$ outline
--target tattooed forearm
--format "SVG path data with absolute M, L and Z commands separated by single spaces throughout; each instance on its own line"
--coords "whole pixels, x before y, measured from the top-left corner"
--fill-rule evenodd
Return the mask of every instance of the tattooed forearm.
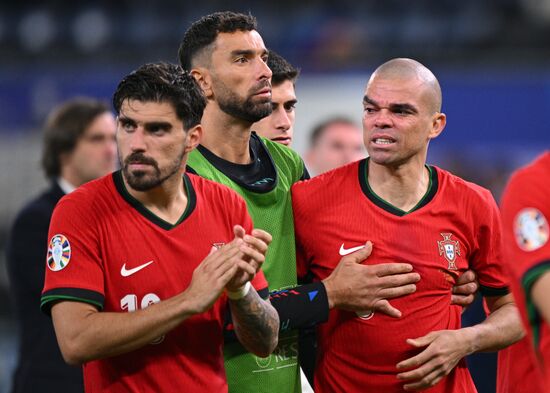
M 275 348 L 278 342 L 279 318 L 277 312 L 268 301 L 262 299 L 252 287 L 247 295 L 240 300 L 229 300 L 236 335 L 241 343 L 248 351 L 262 357 L 268 356 Z

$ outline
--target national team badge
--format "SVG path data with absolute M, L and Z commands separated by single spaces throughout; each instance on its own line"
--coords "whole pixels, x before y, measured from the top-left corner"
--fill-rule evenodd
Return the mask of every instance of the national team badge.
M 455 263 L 457 255 L 461 256 L 459 241 L 454 241 L 450 238 L 454 235 L 450 233 L 440 233 L 444 240 L 438 242 L 439 256 L 443 255 L 449 263 L 447 270 L 457 270 L 457 267 Z
M 58 271 L 63 269 L 69 264 L 71 256 L 71 247 L 69 242 L 67 238 L 61 234 L 57 234 L 52 237 L 49 244 L 47 258 L 47 264 L 49 269 L 53 271 Z
M 534 208 L 525 208 L 518 213 L 514 221 L 514 230 L 516 242 L 521 249 L 525 251 L 533 251 L 541 247 L 546 244 L 549 238 L 549 227 L 548 222 L 542 212 Z

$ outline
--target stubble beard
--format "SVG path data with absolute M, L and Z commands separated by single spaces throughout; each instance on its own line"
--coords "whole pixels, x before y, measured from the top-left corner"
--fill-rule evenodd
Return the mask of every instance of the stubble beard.
M 218 81 L 220 93 L 218 96 L 218 105 L 222 111 L 234 117 L 248 122 L 252 124 L 268 116 L 272 113 L 272 107 L 271 98 L 263 102 L 254 102 L 255 95 L 249 93 L 248 97 L 244 100 L 232 91 L 222 82 Z M 253 90 L 257 91 L 266 86 L 269 86 L 269 82 L 261 84 Z
M 171 162 L 169 166 L 162 170 L 159 168 L 158 164 L 155 160 L 140 153 L 135 153 L 130 155 L 124 160 L 124 164 L 122 166 L 121 164 L 124 177 L 131 188 L 137 191 L 148 191 L 161 185 L 167 180 L 179 172 L 185 155 L 185 149 L 182 150 L 178 157 Z M 153 168 L 154 171 L 152 175 L 146 171 L 130 171 L 129 166 L 131 162 L 136 162 L 148 164 Z M 120 156 L 119 158 L 120 162 L 122 163 Z

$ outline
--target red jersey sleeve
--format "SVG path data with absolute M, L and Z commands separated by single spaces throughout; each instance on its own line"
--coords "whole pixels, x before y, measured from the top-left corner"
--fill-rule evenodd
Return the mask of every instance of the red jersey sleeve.
M 503 195 L 501 208 L 502 212 L 506 262 L 515 276 L 522 281 L 525 289 L 530 288 L 539 277 L 550 269 L 550 243 L 549 239 L 550 199 L 550 154 L 529 167 L 515 173 L 507 186 Z M 542 165 L 546 162 L 546 168 Z
M 500 215 L 495 201 L 491 194 L 488 190 L 483 190 L 482 197 L 479 201 L 476 209 L 477 213 L 474 215 L 475 223 L 475 248 L 471 262 L 473 268 L 477 273 L 480 286 L 480 290 L 484 296 L 502 296 L 509 292 L 508 286 L 509 282 L 502 256 L 502 235 Z
M 41 307 L 44 312 L 48 313 L 53 302 L 59 300 L 69 300 L 80 301 L 92 304 L 101 309 L 104 301 L 104 281 L 103 266 L 100 256 L 98 235 L 96 228 L 97 218 L 91 205 L 91 201 L 85 200 L 83 192 L 75 192 L 64 197 L 58 204 L 53 212 L 48 235 L 49 241 L 47 253 L 45 281 L 41 301 Z

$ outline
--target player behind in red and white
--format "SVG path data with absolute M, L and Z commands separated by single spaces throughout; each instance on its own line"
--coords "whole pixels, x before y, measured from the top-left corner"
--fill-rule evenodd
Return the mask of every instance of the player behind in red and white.
M 528 336 L 520 342 L 504 350 L 499 353 L 499 370 L 497 393 L 545 393 L 550 391 L 550 237 L 549 221 L 550 217 L 550 151 L 546 151 L 532 163 L 516 171 L 512 176 L 503 194 L 501 206 L 506 261 L 514 278 L 512 287 Z

